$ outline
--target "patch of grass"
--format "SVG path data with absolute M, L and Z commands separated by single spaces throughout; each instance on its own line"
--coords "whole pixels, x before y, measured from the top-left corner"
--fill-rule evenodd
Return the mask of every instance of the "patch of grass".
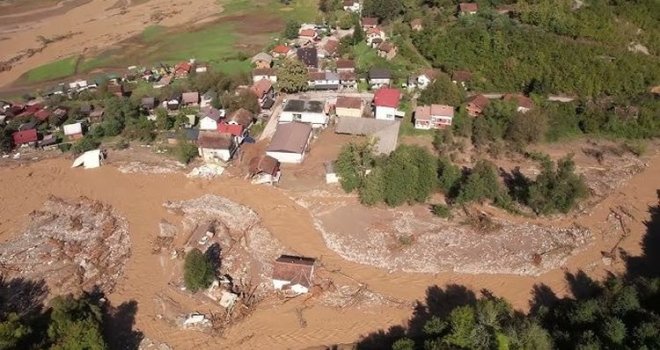
M 235 54 L 234 44 L 236 40 L 232 25 L 227 23 L 219 23 L 197 31 L 174 33 L 166 35 L 160 35 L 152 36 L 152 42 L 149 42 L 150 48 L 145 54 L 143 58 L 152 61 L 176 61 L 194 58 L 201 60 L 212 60 L 225 58 Z
M 75 74 L 78 57 L 74 56 L 46 64 L 33 69 L 27 72 L 23 75 L 22 79 L 30 83 L 53 80 L 71 76 Z
M 224 61 L 216 61 L 212 62 L 212 66 L 215 70 L 223 73 L 232 74 L 245 72 L 249 72 L 251 69 L 251 63 L 247 60 L 243 60 L 231 59 Z
M 165 28 L 161 26 L 157 25 L 153 25 L 144 29 L 144 30 L 141 34 L 141 40 L 147 43 L 155 41 L 165 33 Z
M 278 0 L 272 0 L 272 7 L 277 9 L 279 14 L 286 20 L 295 20 L 301 22 L 311 22 L 315 21 L 319 13 L 317 0 L 294 0 L 288 5 L 284 5 Z

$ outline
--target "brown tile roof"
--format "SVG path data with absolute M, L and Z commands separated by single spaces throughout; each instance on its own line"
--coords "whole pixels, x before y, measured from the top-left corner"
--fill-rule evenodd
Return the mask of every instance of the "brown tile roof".
M 362 20 L 362 26 L 374 26 L 378 25 L 378 20 L 377 18 L 369 17 L 363 17 Z
M 471 80 L 472 76 L 472 73 L 468 71 L 458 70 L 460 71 L 454 71 L 452 74 L 452 78 L 451 76 L 452 81 L 463 82 Z
M 192 103 L 199 103 L 199 93 L 197 92 L 184 92 L 182 95 L 182 99 L 183 103 L 191 104 Z
M 355 68 L 355 62 L 352 60 L 344 59 L 340 59 L 336 61 L 336 67 L 339 69 L 348 69 Z
M 251 90 L 260 98 L 262 98 L 266 93 L 272 89 L 272 83 L 270 80 L 266 79 L 262 79 L 252 85 Z
M 328 40 L 325 45 L 324 48 L 328 53 L 332 54 L 336 53 L 339 43 L 337 40 Z
M 266 151 L 281 152 L 302 153 L 305 149 L 308 143 L 309 137 L 312 131 L 311 125 L 305 123 L 291 122 L 292 123 L 278 124 L 275 133 L 272 138 L 271 142 Z
M 237 124 L 241 125 L 246 128 L 252 123 L 254 117 L 252 113 L 244 108 L 241 108 L 231 113 L 231 114 L 226 118 L 227 122 L 234 122 Z
M 530 109 L 534 107 L 534 103 L 529 97 L 519 94 L 505 94 L 502 99 L 505 101 L 512 101 L 516 102 L 517 106 L 525 108 Z
M 340 72 L 339 74 L 341 82 L 342 81 L 356 81 L 357 79 L 356 73 L 352 72 Z
M 197 141 L 197 143 L 200 148 L 217 149 L 230 149 L 233 143 L 233 138 L 231 134 L 225 133 L 219 133 L 215 131 L 203 131 L 205 132 L 200 132 Z
M 299 37 L 312 37 L 316 36 L 316 31 L 312 29 L 304 29 L 299 32 Z
M 478 10 L 478 4 L 476 3 L 460 3 L 459 6 L 461 12 L 477 12 Z
M 362 106 L 362 101 L 360 98 L 356 97 L 338 96 L 336 104 L 336 108 L 341 108 L 360 109 Z
M 278 45 L 273 48 L 272 52 L 279 54 L 286 54 L 292 49 L 288 46 L 284 45 Z
M 384 42 L 380 44 L 378 48 L 380 51 L 389 52 L 393 50 L 394 50 L 395 46 L 392 43 L 388 42 Z
M 260 76 L 262 75 L 267 76 L 271 76 L 275 75 L 275 70 L 272 68 L 258 68 L 260 69 L 255 69 L 252 71 L 252 75 L 255 76 Z
M 274 280 L 288 281 L 292 284 L 299 284 L 308 288 L 312 286 L 315 259 L 309 258 L 283 255 L 276 260 L 273 266 L 273 272 L 272 276 Z
M 453 117 L 454 113 L 454 107 L 446 105 L 433 104 L 429 106 L 417 106 L 415 109 L 415 120 L 430 120 L 432 116 L 449 116 Z
M 308 75 L 308 80 L 311 81 L 325 80 L 326 75 L 325 72 L 309 72 Z
M 484 96 L 480 94 L 474 96 L 469 99 L 468 100 L 468 104 L 470 104 L 483 111 L 489 104 L 490 100 Z
M 258 156 L 251 159 L 249 163 L 249 172 L 252 174 L 265 173 L 273 175 L 276 173 L 279 168 L 279 161 L 271 156 L 265 155 L 261 155 L 263 156 Z

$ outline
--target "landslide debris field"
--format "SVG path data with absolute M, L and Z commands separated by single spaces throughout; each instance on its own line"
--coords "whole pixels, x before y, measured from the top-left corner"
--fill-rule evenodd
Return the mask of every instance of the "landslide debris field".
M 44 204 L 42 209 L 33 212 L 29 215 L 25 231 L 10 241 L 0 245 L 0 267 L 3 276 L 24 278 L 37 281 L 44 280 L 48 286 L 52 295 L 65 294 L 98 287 L 105 292 L 110 292 L 121 275 L 125 264 L 131 253 L 127 222 L 111 207 L 100 202 L 86 198 L 80 198 L 73 202 L 50 196 Z

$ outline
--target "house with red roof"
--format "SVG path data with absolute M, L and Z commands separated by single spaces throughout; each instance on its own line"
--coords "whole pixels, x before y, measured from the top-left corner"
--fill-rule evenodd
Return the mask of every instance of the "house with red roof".
M 505 94 L 502 98 L 502 100 L 516 103 L 517 111 L 521 113 L 525 113 L 534 108 L 535 104 L 530 98 L 521 94 Z
M 183 78 L 187 77 L 190 72 L 192 68 L 192 66 L 190 62 L 184 61 L 175 65 L 174 72 L 174 77 L 177 78 Z
M 478 11 L 478 4 L 476 3 L 465 3 L 461 2 L 463 3 L 459 3 L 459 14 L 462 15 L 473 15 L 477 13 Z
M 361 19 L 361 23 L 364 31 L 365 29 L 365 32 L 368 28 L 372 28 L 377 26 L 379 21 L 378 22 L 378 18 L 370 17 L 364 17 Z
M 375 92 L 373 102 L 375 119 L 388 120 L 395 120 L 396 117 L 403 117 L 406 113 L 398 110 L 401 97 L 401 94 L 399 90 L 394 88 L 382 87 Z
M 434 104 L 428 106 L 416 106 L 414 113 L 415 129 L 422 129 L 426 130 L 433 129 L 442 129 L 452 125 L 454 114 L 454 107 L 446 105 Z
M 314 29 L 308 28 L 306 29 L 301 29 L 299 32 L 299 36 L 298 34 L 299 39 L 308 40 L 312 41 L 313 40 L 317 38 L 317 33 Z
M 474 117 L 481 115 L 490 102 L 490 100 L 483 95 L 479 94 L 474 96 L 469 99 L 466 108 L 468 115 Z
M 262 105 L 264 101 L 268 98 L 272 98 L 274 92 L 273 85 L 271 81 L 267 79 L 262 79 L 253 84 L 250 88 L 251 92 L 252 92 L 256 95 L 258 99 L 259 105 Z
M 38 135 L 36 129 L 29 129 L 27 130 L 19 131 L 12 133 L 12 138 L 15 146 L 28 145 L 35 145 L 38 140 Z
M 292 51 L 290 46 L 284 45 L 278 45 L 273 48 L 273 49 L 271 53 L 273 57 L 275 57 L 280 58 L 288 56 Z

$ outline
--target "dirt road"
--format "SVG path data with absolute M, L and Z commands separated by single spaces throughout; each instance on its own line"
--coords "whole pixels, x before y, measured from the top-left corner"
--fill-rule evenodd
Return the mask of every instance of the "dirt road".
M 292 252 L 317 257 L 330 270 L 336 270 L 366 284 L 370 289 L 387 297 L 406 301 L 423 300 L 427 286 L 454 283 L 465 285 L 477 291 L 484 288 L 511 301 L 516 308 L 527 309 L 532 285 L 543 282 L 559 294 L 567 293 L 563 274 L 583 269 L 592 276 L 601 277 L 608 271 L 621 271 L 623 266 L 620 262 L 610 266 L 603 266 L 600 252 L 611 249 L 614 238 L 600 234 L 612 230 L 606 219 L 611 207 L 624 204 L 629 206 L 635 219 L 630 227 L 631 235 L 620 246 L 632 255 L 640 255 L 640 242 L 645 232 L 644 220 L 648 219 L 648 206 L 656 202 L 656 191 L 660 186 L 660 156 L 655 155 L 648 168 L 603 202 L 586 217 L 579 218 L 580 222 L 594 231 L 599 238 L 582 252 L 569 260 L 565 269 L 552 271 L 535 278 L 506 275 L 415 274 L 397 273 L 345 261 L 326 247 L 308 212 L 293 202 L 282 189 L 251 185 L 243 180 L 228 178 L 210 181 L 192 180 L 178 174 L 161 175 L 123 174 L 110 165 L 94 170 L 70 169 L 69 161 L 61 159 L 49 160 L 16 167 L 6 166 L 0 170 L 0 239 L 4 240 L 22 230 L 28 213 L 38 208 L 50 194 L 66 198 L 85 196 L 105 202 L 115 207 L 128 220 L 133 254 L 115 291 L 110 297 L 113 304 L 135 299 L 138 303 L 137 326 L 148 337 L 166 342 L 178 349 L 259 348 L 283 349 L 353 341 L 361 335 L 405 321 L 413 310 L 405 307 L 372 307 L 364 309 L 345 308 L 339 309 L 308 303 L 304 313 L 307 326 L 301 329 L 295 309 L 301 306 L 302 300 L 296 299 L 288 303 L 265 306 L 221 337 L 212 337 L 195 332 L 174 329 L 156 317 L 158 310 L 154 302 L 154 296 L 161 293 L 192 310 L 202 307 L 178 293 L 173 293 L 167 286 L 171 266 L 150 252 L 160 219 L 177 220 L 161 206 L 165 201 L 195 198 L 207 193 L 217 194 L 253 208 L 261 216 L 264 225 Z

